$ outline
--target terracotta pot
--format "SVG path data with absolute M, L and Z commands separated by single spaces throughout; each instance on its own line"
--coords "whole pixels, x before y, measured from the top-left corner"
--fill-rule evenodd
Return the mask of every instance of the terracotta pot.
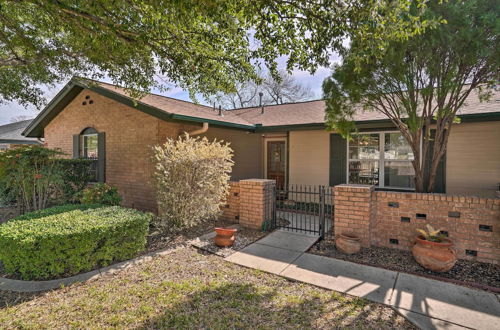
M 220 247 L 228 247 L 233 245 L 235 240 L 235 234 L 237 231 L 237 229 L 231 228 L 215 228 L 216 234 L 214 241 L 215 239 L 215 244 Z
M 421 236 L 417 236 L 415 244 L 412 249 L 412 253 L 416 261 L 425 268 L 437 272 L 447 272 L 454 266 L 457 260 L 455 251 L 451 248 L 453 244 L 450 240 L 446 239 L 439 243 L 426 240 Z
M 357 253 L 361 250 L 360 238 L 352 235 L 350 234 L 341 234 L 339 235 L 338 235 L 335 241 L 335 245 L 338 250 L 342 252 L 348 254 L 352 254 Z

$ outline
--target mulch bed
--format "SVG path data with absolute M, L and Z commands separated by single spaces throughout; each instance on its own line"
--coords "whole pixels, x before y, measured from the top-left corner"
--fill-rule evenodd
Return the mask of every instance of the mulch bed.
M 267 233 L 261 231 L 245 228 L 239 227 L 237 232 L 235 235 L 235 241 L 233 246 L 222 248 L 217 246 L 214 241 L 212 237 L 207 238 L 203 236 L 190 241 L 191 244 L 196 247 L 222 257 L 227 257 L 232 254 L 253 243 L 266 235 Z
M 493 291 L 500 292 L 500 265 L 479 262 L 466 260 L 458 260 L 455 266 L 448 273 L 438 273 L 424 269 L 414 259 L 410 251 L 404 251 L 395 249 L 378 247 L 366 248 L 362 248 L 359 253 L 352 255 L 343 254 L 335 248 L 333 240 L 324 240 L 314 245 L 309 252 L 315 254 L 352 262 L 369 265 L 386 269 L 408 273 L 448 281 L 466 286 L 488 290 L 487 286 Z

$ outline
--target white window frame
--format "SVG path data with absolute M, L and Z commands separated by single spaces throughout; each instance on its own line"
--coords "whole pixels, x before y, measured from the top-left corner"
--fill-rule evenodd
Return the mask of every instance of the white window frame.
M 400 130 L 392 130 L 388 131 L 373 131 L 356 133 L 357 135 L 368 134 L 379 134 L 379 157 L 378 161 L 379 171 L 378 185 L 376 187 L 384 189 L 403 190 L 415 191 L 415 188 L 406 187 L 386 186 L 385 185 L 385 134 L 397 133 L 401 134 Z M 349 163 L 352 161 L 363 161 L 358 159 L 351 159 L 349 156 L 349 150 L 350 142 L 351 141 L 347 140 L 347 149 L 346 180 L 349 184 Z M 387 161 L 396 162 L 407 162 L 411 164 L 411 160 L 392 159 L 388 159 Z M 376 161 L 367 159 L 366 161 Z
M 93 137 L 95 136 L 98 141 L 98 134 L 96 133 L 91 133 L 89 134 L 81 134 L 79 144 L 80 144 L 79 148 L 81 148 L 81 155 L 79 155 L 80 157 L 88 159 L 96 159 L 99 157 L 93 158 L 91 158 L 85 157 L 85 137 Z M 97 145 L 97 149 L 98 151 L 98 147 Z

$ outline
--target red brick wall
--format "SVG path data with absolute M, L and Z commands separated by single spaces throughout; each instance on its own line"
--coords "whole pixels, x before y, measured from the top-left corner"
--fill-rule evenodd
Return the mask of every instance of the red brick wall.
M 416 228 L 424 228 L 426 224 L 447 232 L 449 237 L 454 243 L 455 249 L 459 258 L 470 259 L 493 263 L 500 263 L 500 199 L 479 198 L 475 197 L 453 196 L 442 194 L 403 193 L 374 191 L 372 186 L 339 185 L 335 187 L 335 207 L 334 226 L 335 234 L 346 232 L 355 234 L 361 237 L 364 246 L 379 246 L 410 250 L 417 234 Z M 466 250 L 476 251 L 477 256 L 466 256 Z

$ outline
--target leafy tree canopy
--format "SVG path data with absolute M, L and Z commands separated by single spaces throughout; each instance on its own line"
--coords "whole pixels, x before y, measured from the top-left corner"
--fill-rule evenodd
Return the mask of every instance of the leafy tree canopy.
M 288 55 L 288 70 L 295 66 L 313 72 L 320 65 L 327 65 L 331 50 L 339 49 L 348 31 L 363 40 L 365 49 L 384 49 L 388 40 L 405 38 L 420 32 L 434 22 L 420 20 L 418 11 L 409 13 L 410 0 L 354 1 L 327 0 L 301 1 L 275 0 L 185 0 L 181 1 L 105 0 L 96 1 L 62 0 L 0 0 L 0 101 L 17 100 L 23 104 L 43 105 L 42 91 L 36 86 L 62 81 L 75 74 L 97 79 L 107 76 L 137 96 L 153 87 L 161 87 L 163 81 L 154 78 L 158 75 L 170 82 L 190 91 L 191 95 L 198 93 L 208 96 L 220 91 L 228 93 L 235 91 L 235 82 L 256 79 L 255 64 L 262 63 L 276 73 L 276 58 Z M 421 8 L 425 8 L 425 0 L 417 0 Z
M 417 191 L 433 191 L 438 164 L 445 152 L 448 139 L 453 123 L 457 121 L 456 114 L 472 91 L 478 91 L 483 100 L 491 95 L 490 87 L 500 81 L 500 13 L 498 9 L 498 0 L 452 0 L 448 2 L 430 1 L 421 19 L 431 21 L 440 20 L 444 23 L 429 29 L 408 39 L 391 40 L 383 50 L 367 57 L 364 41 L 353 35 L 350 48 L 343 51 L 344 62 L 335 67 L 332 76 L 324 82 L 323 88 L 327 104 L 327 119 L 331 128 L 337 130 L 346 137 L 356 130 L 352 120 L 356 110 L 361 108 L 382 113 L 388 117 L 400 131 L 412 148 L 415 157 L 413 164 Z M 430 170 L 425 172 L 427 161 L 431 163 Z M 431 127 L 435 127 L 435 137 L 431 133 Z M 365 60 L 359 63 L 360 54 Z M 433 143 L 432 154 L 430 150 L 431 141 Z

